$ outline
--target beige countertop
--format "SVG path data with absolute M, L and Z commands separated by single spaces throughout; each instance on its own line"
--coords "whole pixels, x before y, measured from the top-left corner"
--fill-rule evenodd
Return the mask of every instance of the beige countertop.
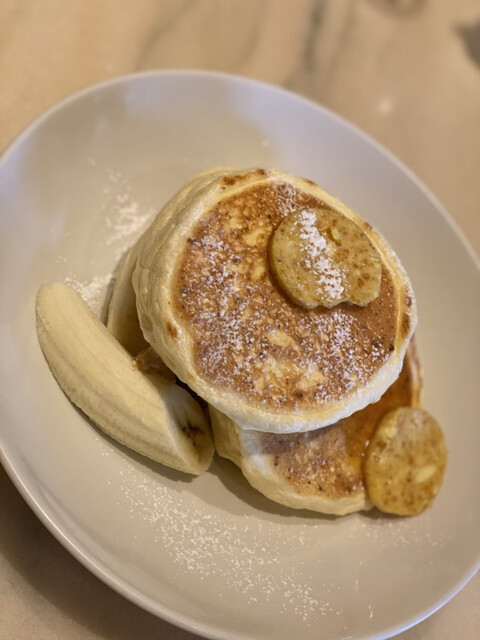
M 4 150 L 20 131 L 48 107 L 80 89 L 106 79 L 141 70 L 178 68 L 209 69 L 233 73 L 285 87 L 329 107 L 373 136 L 409 166 L 445 206 L 476 251 L 480 253 L 480 6 L 476 0 L 218 0 L 0 0 L 0 150 Z M 70 556 L 33 514 L 0 467 L 0 640 L 71 638 L 75 640 L 171 638 L 177 640 L 196 637 L 150 615 L 113 592 Z M 477 575 L 454 599 L 432 617 L 398 637 L 408 640 L 477 639 L 480 628 L 480 579 Z

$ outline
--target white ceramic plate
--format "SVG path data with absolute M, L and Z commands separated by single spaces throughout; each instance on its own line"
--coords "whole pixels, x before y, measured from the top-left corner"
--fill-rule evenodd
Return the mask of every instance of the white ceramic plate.
M 58 105 L 33 124 L 6 153 L 0 166 L 1 228 L 2 404 L 1 461 L 28 502 L 55 535 L 79 560 L 115 589 L 144 608 L 190 630 L 214 638 L 308 639 L 381 637 L 397 633 L 432 613 L 463 586 L 478 567 L 480 518 L 478 492 L 480 486 L 478 365 L 479 273 L 473 257 L 439 207 L 411 175 L 370 140 L 330 112 L 284 91 L 222 74 L 186 73 L 151 73 L 125 78 L 90 89 Z M 99 312 L 119 258 L 163 202 L 191 176 L 212 166 L 274 166 L 313 179 L 356 209 L 390 240 L 411 275 L 418 300 L 420 320 L 418 340 L 426 377 L 425 406 L 441 421 L 451 450 L 445 484 L 432 510 L 414 519 L 396 519 L 372 513 L 333 518 L 283 509 L 251 490 L 234 466 L 218 459 L 207 474 L 193 480 L 136 456 L 104 437 L 68 402 L 52 378 L 38 346 L 34 326 L 34 296 L 41 283 L 57 279 L 71 281 Z

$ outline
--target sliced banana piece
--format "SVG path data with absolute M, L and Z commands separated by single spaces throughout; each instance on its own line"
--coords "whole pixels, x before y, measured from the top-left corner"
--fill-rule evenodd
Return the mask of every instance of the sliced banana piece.
M 146 374 L 135 367 L 132 358 L 94 314 L 75 290 L 63 283 L 57 282 L 42 286 L 37 295 L 36 310 L 38 339 L 51 371 L 64 392 L 90 419 L 111 437 L 141 454 L 172 468 L 192 474 L 200 474 L 208 468 L 212 460 L 214 448 L 209 425 L 200 406 L 186 390 L 154 373 Z
M 319 306 L 330 308 L 347 301 L 363 307 L 379 296 L 382 270 L 381 257 L 368 237 L 358 225 L 342 214 L 328 209 L 305 209 L 290 213 L 281 223 L 273 233 L 270 246 L 270 261 L 272 270 L 282 290 L 297 304 L 309 310 Z
M 144 338 L 137 315 L 136 297 L 132 282 L 132 276 L 136 264 L 138 243 L 132 247 L 121 266 L 116 279 L 109 305 L 107 321 L 107 327 L 112 334 L 128 352 L 135 356 L 149 347 L 148 343 Z
M 387 413 L 381 421 L 368 447 L 364 467 L 366 487 L 370 498 L 377 508 L 385 512 L 400 515 L 418 515 L 431 506 L 442 484 L 447 460 L 447 449 L 442 431 L 435 419 L 422 409 L 409 407 L 403 407 Z

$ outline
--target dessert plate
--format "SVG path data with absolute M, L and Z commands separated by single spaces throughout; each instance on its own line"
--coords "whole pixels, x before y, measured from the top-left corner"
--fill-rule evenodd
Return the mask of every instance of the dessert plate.
M 287 92 L 249 80 L 203 72 L 155 72 L 117 79 L 83 92 L 59 104 L 31 125 L 4 155 L 0 166 L 2 343 L 0 452 L 3 465 L 31 507 L 67 549 L 96 575 L 136 604 L 182 627 L 211 638 L 301 639 L 388 637 L 416 623 L 448 601 L 477 570 L 479 559 L 480 501 L 478 361 L 480 314 L 478 262 L 441 207 L 406 169 L 365 135 L 323 108 Z M 391 518 L 375 512 L 335 518 L 282 508 L 253 491 L 234 466 L 217 458 L 208 473 L 194 479 L 145 460 L 106 438 L 71 405 L 52 378 L 35 338 L 34 300 L 37 289 L 44 282 L 63 279 L 75 286 L 98 313 L 103 314 L 118 261 L 165 201 L 190 177 L 207 168 L 277 167 L 314 180 L 360 213 L 386 236 L 407 268 L 417 295 L 420 321 L 417 340 L 425 371 L 425 406 L 443 425 L 450 455 L 444 486 L 432 510 L 412 519 Z

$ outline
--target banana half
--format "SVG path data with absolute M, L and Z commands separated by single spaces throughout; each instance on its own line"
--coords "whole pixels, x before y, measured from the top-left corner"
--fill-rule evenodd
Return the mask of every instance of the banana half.
M 111 437 L 135 451 L 167 466 L 185 472 L 197 475 L 209 468 L 214 452 L 214 447 L 209 425 L 201 407 L 186 390 L 156 373 L 145 374 L 137 368 L 131 355 L 127 352 L 93 313 L 77 292 L 63 282 L 41 286 L 36 299 L 36 326 L 39 343 L 49 366 L 59 385 L 72 402 L 76 405 L 100 428 Z

